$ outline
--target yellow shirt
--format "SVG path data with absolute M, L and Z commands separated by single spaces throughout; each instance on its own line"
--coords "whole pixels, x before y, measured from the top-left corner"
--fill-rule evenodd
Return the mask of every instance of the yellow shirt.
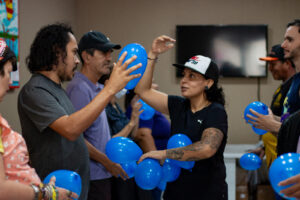
M 266 134 L 262 135 L 262 139 L 265 147 L 265 150 L 266 160 L 268 168 L 269 168 L 271 164 L 277 157 L 277 150 L 276 152 L 277 144 L 277 137 L 272 134 L 273 133 L 267 132 Z

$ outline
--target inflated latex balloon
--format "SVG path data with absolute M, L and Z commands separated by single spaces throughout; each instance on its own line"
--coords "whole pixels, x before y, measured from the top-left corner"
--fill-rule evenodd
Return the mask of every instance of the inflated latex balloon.
M 166 182 L 172 182 L 176 180 L 179 176 L 181 171 L 181 168 L 178 166 L 174 164 L 173 165 L 171 161 L 169 160 L 171 159 L 166 159 L 162 167 L 162 180 L 164 180 Z
M 45 184 L 49 183 L 50 180 L 54 175 L 56 178 L 55 186 L 59 187 L 64 188 L 73 192 L 80 196 L 82 184 L 81 186 L 81 178 L 79 174 L 73 171 L 67 170 L 56 170 L 48 175 L 44 180 L 43 183 Z
M 280 196 L 284 197 L 282 193 L 280 195 L 280 191 L 291 186 L 292 185 L 284 186 L 278 186 L 278 183 L 289 178 L 298 174 L 300 174 L 300 163 L 299 158 L 300 160 L 300 154 L 294 153 L 287 153 L 282 155 L 275 159 L 271 166 L 269 170 L 269 179 L 271 184 L 273 188 Z M 289 198 L 285 197 L 287 199 L 296 199 L 294 198 Z
M 252 125 L 251 122 L 254 122 L 246 115 L 248 114 L 255 117 L 250 111 L 250 109 L 251 109 L 259 113 L 259 114 L 268 115 L 268 107 L 267 105 L 263 103 L 258 101 L 254 101 L 247 106 L 244 111 L 244 118 L 246 121 L 248 123 Z M 253 131 L 258 134 L 261 135 L 262 135 L 268 132 L 267 131 L 260 129 L 256 128 L 252 126 Z
M 192 144 L 192 142 L 189 137 L 184 134 L 180 134 L 180 133 L 172 136 L 168 141 L 167 145 L 167 149 L 177 148 L 187 146 L 191 144 Z M 194 167 L 195 161 L 181 161 L 170 159 L 172 163 L 182 168 L 187 169 L 191 169 Z
M 141 45 L 137 43 L 132 43 L 127 45 L 122 49 L 122 50 L 119 55 L 119 58 L 126 50 L 127 52 L 127 54 L 124 60 L 124 62 L 130 58 L 135 55 L 137 57 L 132 63 L 127 66 L 127 69 L 131 67 L 140 63 L 142 64 L 142 66 L 136 70 L 131 73 L 131 75 L 134 74 L 141 74 L 141 77 L 133 79 L 134 80 L 129 81 L 127 85 L 126 84 L 125 89 L 130 90 L 134 88 L 136 88 L 135 87 L 141 78 L 145 71 L 147 64 L 147 53 L 144 47 Z
M 242 168 L 246 169 L 247 170 L 254 170 L 258 169 L 261 165 L 262 163 L 262 159 L 261 161 L 260 157 L 253 153 L 247 153 L 245 154 L 241 157 L 239 161 Z
M 122 167 L 125 171 L 129 177 L 130 178 L 134 177 L 135 171 L 137 167 L 137 165 L 136 161 L 132 161 L 134 162 L 130 162 L 121 164 Z
M 144 120 L 148 120 L 152 118 L 153 118 L 153 117 L 155 113 L 155 109 L 154 109 L 143 101 L 144 100 L 139 99 L 141 100 L 138 100 L 139 104 L 140 102 L 141 104 L 142 105 L 140 110 L 143 110 L 143 112 L 141 113 L 139 117 L 140 117 L 140 119 Z
M 166 188 L 167 182 L 163 180 L 161 180 L 158 185 L 157 188 L 158 188 L 162 191 L 164 191 Z
M 263 134 L 267 133 L 267 131 L 262 129 L 259 129 L 253 126 L 251 126 L 253 131 L 257 134 L 260 135 L 265 135 Z
M 158 186 L 158 185 L 161 180 L 162 173 L 162 169 L 158 161 L 150 158 L 148 158 L 139 163 L 135 172 L 135 181 L 137 185 L 141 188 L 145 190 L 151 190 Z
M 112 161 L 120 164 L 132 162 L 138 160 L 142 154 L 143 153 L 139 146 L 133 141 L 130 139 L 126 137 L 115 137 L 113 138 L 107 142 L 105 150 L 106 154 L 111 161 L 112 159 Z

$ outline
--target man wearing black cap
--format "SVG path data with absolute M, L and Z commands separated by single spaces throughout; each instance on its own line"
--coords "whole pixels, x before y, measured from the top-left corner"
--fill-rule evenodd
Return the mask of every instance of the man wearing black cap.
M 78 49 L 76 39 L 71 28 L 65 24 L 51 24 L 40 29 L 36 36 L 30 49 L 30 53 L 27 59 L 28 68 L 32 74 L 31 78 L 23 87 L 19 94 L 18 101 L 18 110 L 22 129 L 22 133 L 28 147 L 31 166 L 35 168 L 41 179 L 43 179 L 50 173 L 59 169 L 65 169 L 78 172 L 81 177 L 82 183 L 82 188 L 79 200 L 86 200 L 88 195 L 89 181 L 89 153 L 82 134 L 97 118 L 111 98 L 131 80 L 140 76 L 129 75 L 133 70 L 137 69 L 140 65 L 138 65 L 126 70 L 126 68 L 135 58 L 130 59 L 123 64 L 126 53 L 122 55 L 115 66 L 111 75 L 111 79 L 105 88 L 95 97 L 93 101 L 76 112 L 64 89 L 62 88 L 61 83 L 72 79 L 77 65 L 80 62 L 77 56 Z M 71 192 L 68 199 L 71 199 Z
M 283 103 L 292 82 L 292 78 L 295 73 L 295 69 L 292 62 L 288 59 L 284 59 L 284 51 L 282 47 L 278 44 L 273 46 L 270 53 L 267 57 L 260 58 L 260 60 L 267 61 L 269 70 L 272 74 L 274 80 L 280 80 L 283 82 L 276 90 L 273 97 L 270 108 L 272 112 L 276 117 L 277 120 L 280 121 L 280 117 L 283 112 Z M 277 156 L 276 150 L 277 144 L 277 135 L 273 135 L 270 131 L 262 136 L 262 139 L 264 144 L 264 148 L 260 147 L 252 151 L 262 157 L 266 154 L 266 160 L 268 168 Z
M 67 93 L 73 104 L 76 110 L 78 110 L 90 103 L 99 92 L 103 90 L 104 86 L 97 81 L 104 75 L 108 75 L 110 72 L 112 67 L 111 62 L 113 49 L 120 49 L 121 45 L 112 43 L 103 33 L 95 31 L 91 31 L 85 34 L 84 34 L 79 43 L 79 53 L 82 63 L 82 67 L 80 72 L 76 72 L 73 79 L 69 84 L 67 88 Z M 125 179 L 127 175 L 119 164 L 113 162 L 106 157 L 105 150 L 106 143 L 111 139 L 109 126 L 105 110 L 103 110 L 91 126 L 83 132 L 89 150 L 90 158 L 90 187 L 88 197 L 89 200 L 111 200 L 111 175 Z

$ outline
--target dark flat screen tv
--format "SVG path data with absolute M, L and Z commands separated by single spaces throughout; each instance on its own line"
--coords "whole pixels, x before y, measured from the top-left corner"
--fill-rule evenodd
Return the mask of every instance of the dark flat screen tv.
M 211 58 L 216 62 L 219 67 L 221 77 L 267 77 L 267 67 L 266 62 L 260 61 L 258 57 L 264 57 L 267 53 L 267 32 L 268 30 L 267 25 L 178 25 L 176 28 L 176 63 L 184 63 L 191 57 L 195 55 L 203 55 Z M 180 77 L 181 73 L 178 69 L 176 75 Z

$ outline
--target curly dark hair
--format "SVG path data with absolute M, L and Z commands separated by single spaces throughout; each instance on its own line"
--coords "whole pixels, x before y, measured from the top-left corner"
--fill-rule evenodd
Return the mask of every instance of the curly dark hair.
M 51 71 L 54 65 L 58 65 L 58 56 L 62 54 L 63 61 L 67 55 L 66 47 L 70 39 L 69 33 L 74 34 L 70 26 L 66 24 L 61 23 L 57 23 L 42 27 L 37 34 L 32 44 L 30 49 L 30 53 L 26 59 L 26 63 L 30 72 L 34 73 L 37 71 Z
M 287 24 L 287 28 L 291 26 L 297 26 L 298 28 L 298 33 L 300 33 L 300 19 L 295 19 L 295 20 Z

